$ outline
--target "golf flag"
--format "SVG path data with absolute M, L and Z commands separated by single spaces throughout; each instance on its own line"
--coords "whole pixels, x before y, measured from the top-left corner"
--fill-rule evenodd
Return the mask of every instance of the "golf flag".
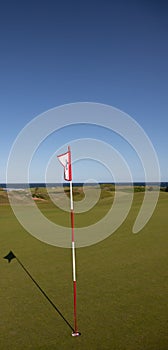
M 12 251 L 11 251 L 3 258 L 8 260 L 8 263 L 10 263 L 12 259 L 16 258 Z
M 73 199 L 72 180 L 71 158 L 71 154 L 70 147 L 68 147 L 68 151 L 65 153 L 58 156 L 57 156 L 64 168 L 64 179 L 68 181 L 70 181 L 70 199 L 71 219 L 71 223 L 72 237 L 71 241 L 72 247 L 72 261 L 73 281 L 73 286 L 74 314 L 74 331 L 72 332 L 72 336 L 75 337 L 80 335 L 81 334 L 78 330 L 77 321 L 77 296 L 76 277 L 76 271 L 75 252 L 75 246 L 74 227 L 74 218 Z
M 65 153 L 58 156 L 57 156 L 62 165 L 63 165 L 64 169 L 64 179 L 67 181 L 72 181 L 72 177 L 71 162 L 71 154 L 70 147 L 68 147 L 68 151 Z

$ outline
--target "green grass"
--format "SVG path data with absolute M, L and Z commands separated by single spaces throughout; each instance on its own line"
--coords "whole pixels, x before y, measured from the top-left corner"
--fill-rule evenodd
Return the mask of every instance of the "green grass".
M 82 334 L 79 338 L 71 338 L 71 331 L 66 324 L 51 306 L 15 260 L 9 264 L 3 258 L 11 248 L 39 284 L 63 314 L 66 319 L 73 325 L 73 305 L 71 259 L 71 250 L 50 246 L 39 241 L 26 232 L 18 222 L 6 201 L 1 202 L 0 211 L 0 253 L 1 257 L 0 270 L 1 279 L 0 300 L 1 319 L 0 348 L 4 350 L 30 350 L 69 350 L 73 349 L 82 350 L 168 350 L 168 308 L 167 304 L 168 286 L 168 234 L 167 208 L 168 204 L 168 193 L 161 192 L 158 204 L 152 218 L 139 234 L 132 234 L 132 227 L 143 199 L 143 193 L 135 193 L 132 208 L 126 220 L 116 232 L 100 243 L 89 247 L 77 249 L 77 267 L 78 317 L 79 329 Z M 105 214 L 108 210 L 114 194 L 108 195 L 105 188 L 96 207 L 84 214 L 78 214 L 75 221 L 77 226 L 82 226 L 90 224 Z M 56 207 L 47 198 L 46 202 L 39 202 L 38 206 L 45 215 L 54 221 L 57 213 L 57 220 L 64 225 L 68 225 L 69 216 Z

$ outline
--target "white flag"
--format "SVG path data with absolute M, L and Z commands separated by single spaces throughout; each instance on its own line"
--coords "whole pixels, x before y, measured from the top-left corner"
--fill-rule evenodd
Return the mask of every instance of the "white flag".
M 64 179 L 68 181 L 71 181 L 72 179 L 71 161 L 71 156 L 70 147 L 68 147 L 68 151 L 65 153 L 58 156 L 57 156 L 59 160 L 63 166 L 64 168 Z

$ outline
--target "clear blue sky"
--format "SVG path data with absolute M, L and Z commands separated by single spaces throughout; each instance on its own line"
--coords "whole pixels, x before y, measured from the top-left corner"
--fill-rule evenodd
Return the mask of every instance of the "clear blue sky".
M 26 124 L 39 114 L 49 109 L 63 104 L 82 101 L 97 102 L 111 105 L 127 113 L 139 123 L 148 135 L 151 140 L 158 155 L 161 169 L 162 181 L 168 181 L 168 168 L 167 161 L 168 139 L 167 135 L 168 125 L 168 5 L 166 1 L 112 1 L 108 0 L 100 1 L 18 1 L 1 1 L 0 10 L 0 114 L 1 121 L 0 152 L 0 182 L 5 182 L 6 165 L 10 149 L 17 135 Z M 42 181 L 41 172 L 44 165 L 43 153 L 49 155 L 49 142 L 42 148 L 44 152 L 40 152 L 33 170 L 32 181 Z M 108 134 L 101 135 L 100 130 L 96 129 L 93 136 L 109 142 Z M 104 180 L 104 169 L 94 167 L 98 170 L 100 179 Z M 72 138 L 79 137 L 79 130 L 75 129 L 72 132 Z M 135 180 L 142 180 L 138 170 L 134 173 Z M 62 134 L 62 143 L 67 142 L 67 134 Z M 135 158 L 133 152 L 130 162 L 134 168 Z M 83 180 L 78 173 L 75 179 L 77 181 Z M 83 133 L 92 136 L 91 129 Z M 82 169 L 83 177 L 85 167 L 83 162 Z

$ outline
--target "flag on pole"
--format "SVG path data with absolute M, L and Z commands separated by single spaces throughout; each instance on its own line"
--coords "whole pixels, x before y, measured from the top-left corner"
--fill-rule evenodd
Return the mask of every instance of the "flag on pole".
M 64 179 L 67 181 L 72 181 L 72 177 L 71 162 L 71 154 L 70 149 L 68 146 L 68 151 L 65 153 L 58 156 L 57 156 L 59 160 L 63 166 L 64 168 Z
M 75 250 L 75 246 L 74 227 L 74 218 L 73 199 L 72 180 L 71 158 L 71 154 L 70 147 L 68 147 L 68 151 L 65 153 L 58 156 L 57 156 L 64 168 L 64 179 L 68 181 L 70 181 L 70 199 L 71 219 L 72 239 L 72 263 L 73 279 L 73 283 L 74 303 L 74 330 L 71 335 L 75 337 L 80 335 L 82 334 L 78 331 L 77 320 L 77 296 L 76 277 L 76 267 Z

